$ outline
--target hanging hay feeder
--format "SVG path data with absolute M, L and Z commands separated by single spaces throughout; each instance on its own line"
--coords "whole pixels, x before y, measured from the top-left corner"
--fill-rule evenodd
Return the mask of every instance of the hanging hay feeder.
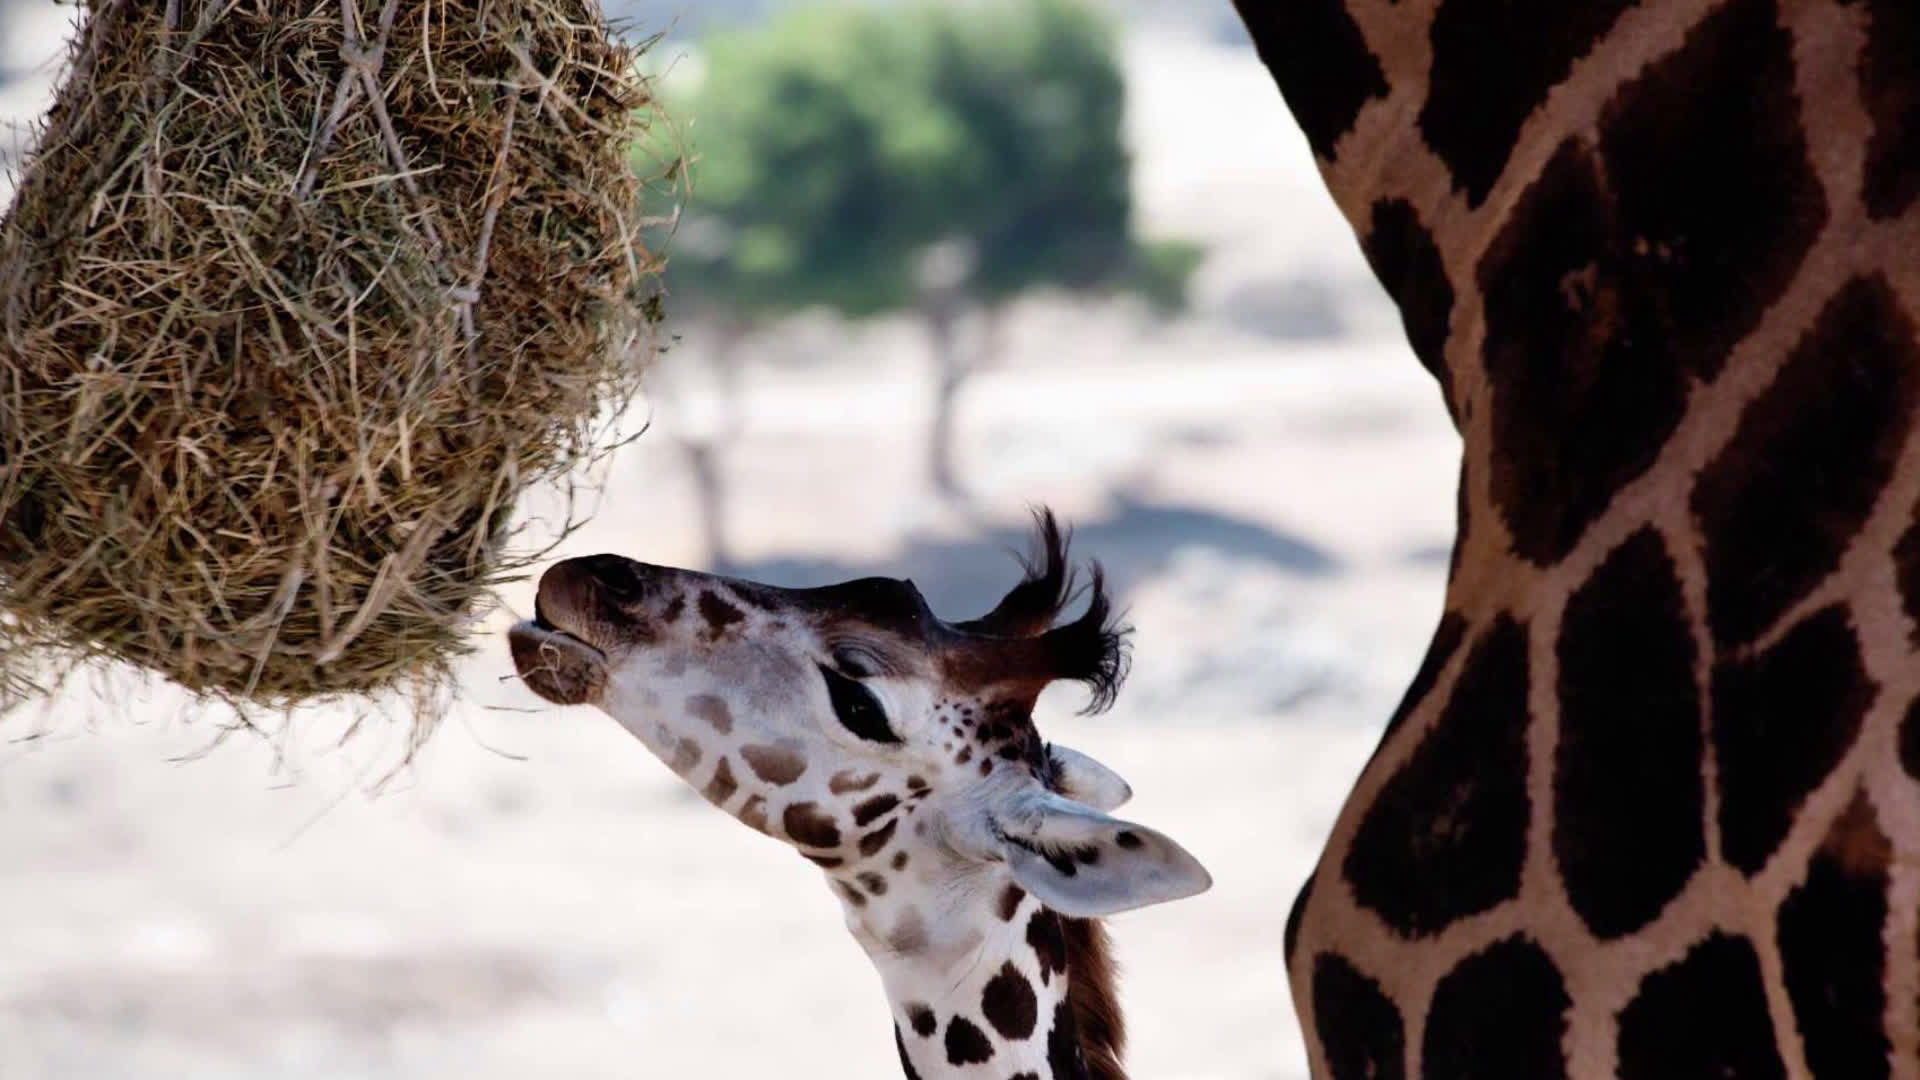
M 534 481 L 566 475 L 604 447 L 605 425 L 635 390 L 658 261 L 641 248 L 630 140 L 654 108 L 631 48 L 611 39 L 595 0 L 95 0 L 82 6 L 69 72 L 0 229 L 0 689 L 18 696 L 79 659 L 123 659 L 235 705 L 285 706 L 318 697 L 444 685 L 476 609 L 502 577 L 527 565 L 506 550 L 515 499 Z

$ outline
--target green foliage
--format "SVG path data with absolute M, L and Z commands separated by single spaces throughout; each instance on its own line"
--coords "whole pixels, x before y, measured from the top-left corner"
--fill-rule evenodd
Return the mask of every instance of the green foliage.
M 752 317 L 823 303 L 855 317 L 909 305 L 915 298 L 915 260 L 935 241 L 962 239 L 975 255 L 965 291 L 989 305 L 1040 283 L 1080 288 L 1117 283 L 1133 268 L 1129 160 L 1122 133 L 1124 91 L 1112 29 L 1104 18 L 1076 0 L 1001 0 L 983 4 L 920 3 L 893 7 L 808 7 L 788 12 L 765 26 L 713 35 L 703 43 L 704 74 L 691 94 L 669 98 L 670 113 L 684 119 L 692 191 L 667 277 L 674 293 Z
M 993 303 L 1041 283 L 1083 288 L 1102 283 L 1124 266 L 1130 245 L 1131 165 L 1123 134 L 1125 91 L 1111 25 L 1085 5 L 1067 0 L 1018 0 L 981 9 L 942 8 L 934 97 L 953 113 L 970 137 L 969 153 L 958 165 L 949 227 L 974 242 L 977 259 L 972 290 L 981 301 Z
M 1182 240 L 1142 241 L 1134 250 L 1126 285 L 1144 300 L 1155 313 L 1165 316 L 1185 312 L 1189 302 L 1188 287 L 1192 275 L 1204 260 L 1205 250 L 1201 245 Z

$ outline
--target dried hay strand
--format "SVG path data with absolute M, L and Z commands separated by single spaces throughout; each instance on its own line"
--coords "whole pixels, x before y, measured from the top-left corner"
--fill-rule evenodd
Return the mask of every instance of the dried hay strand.
M 661 260 L 639 245 L 639 185 L 629 158 L 631 140 L 657 117 L 633 48 L 613 40 L 594 0 L 91 0 L 82 7 L 68 73 L 0 229 L 0 706 L 46 691 L 61 675 L 105 659 L 127 661 L 242 710 L 344 695 L 446 688 L 469 627 L 496 585 L 538 556 L 510 551 L 515 500 L 534 482 L 565 478 L 609 448 L 609 428 L 637 387 Z

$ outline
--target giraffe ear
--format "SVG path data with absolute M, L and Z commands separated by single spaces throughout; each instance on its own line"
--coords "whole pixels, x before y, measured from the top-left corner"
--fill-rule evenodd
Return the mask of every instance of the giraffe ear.
M 1195 895 L 1211 887 L 1211 876 L 1191 854 L 1160 832 L 1115 818 L 1059 795 L 1042 792 L 1023 802 L 1016 813 L 995 822 L 1014 879 L 1051 909 L 1072 917 L 1097 917 Z
M 1049 753 L 1054 769 L 1054 789 L 1068 798 L 1103 811 L 1111 811 L 1126 803 L 1133 794 L 1129 784 L 1114 771 L 1086 754 L 1060 744 L 1049 744 Z

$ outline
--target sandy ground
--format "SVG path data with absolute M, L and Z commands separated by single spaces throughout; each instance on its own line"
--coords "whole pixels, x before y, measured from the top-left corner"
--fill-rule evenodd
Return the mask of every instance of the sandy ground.
M 1193 318 L 1155 326 L 1127 307 L 1035 300 L 1010 320 L 1008 362 L 976 379 L 964 402 L 960 450 L 976 505 L 959 513 L 924 494 L 919 442 L 928 394 L 916 328 L 803 320 L 754 341 L 742 437 L 726 456 L 733 555 L 749 570 L 789 584 L 872 570 L 910 574 L 955 618 L 985 607 L 1013 570 L 1003 553 L 1028 502 L 1051 502 L 1080 525 L 1085 552 L 1112 563 L 1138 628 L 1135 675 L 1112 715 L 1083 720 L 1068 686 L 1043 699 L 1042 730 L 1119 768 L 1138 792 L 1127 814 L 1176 836 L 1208 864 L 1218 883 L 1205 897 L 1115 918 L 1139 1078 L 1280 1078 L 1305 1072 L 1279 962 L 1282 919 L 1350 782 L 1417 660 L 1439 610 L 1458 449 L 1432 386 L 1397 340 L 1267 78 L 1250 52 L 1205 39 L 1134 35 L 1127 53 L 1144 224 L 1212 243 Z M 376 726 L 336 751 L 339 714 L 303 713 L 281 739 L 237 738 L 190 762 L 213 730 L 163 689 L 67 696 L 41 713 L 0 721 L 0 1078 L 584 1078 L 668 1075 L 888 1076 L 896 1071 L 879 987 L 815 869 L 707 807 L 597 712 L 546 708 L 512 682 L 497 633 L 468 668 L 461 707 L 417 762 L 375 799 L 365 791 L 394 760 L 397 727 Z M 667 563 L 706 558 L 674 436 L 712 407 L 696 379 L 697 338 L 659 373 L 658 428 L 614 462 L 598 519 L 561 553 L 613 550 Z M 61 18 L 18 4 L 0 34 L 0 68 L 29 69 L 56 46 Z M 0 87 L 0 116 L 30 114 L 46 91 L 30 79 Z

